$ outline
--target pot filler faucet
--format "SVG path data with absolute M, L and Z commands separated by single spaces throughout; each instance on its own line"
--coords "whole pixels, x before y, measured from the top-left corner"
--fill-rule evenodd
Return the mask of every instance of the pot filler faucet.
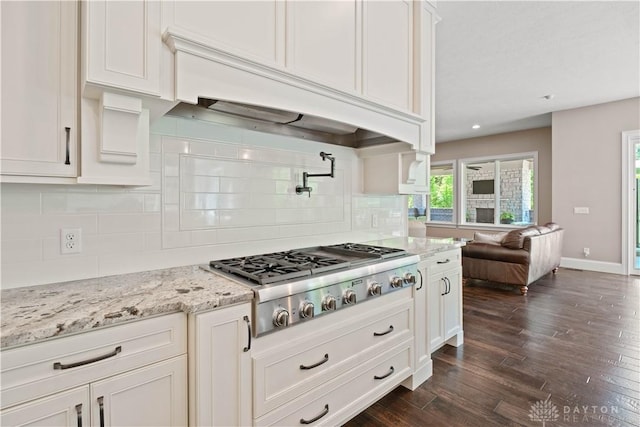
M 308 177 L 329 177 L 334 178 L 335 164 L 335 159 L 330 153 L 320 152 L 320 157 L 321 155 L 323 161 L 329 159 L 331 163 L 331 172 L 323 174 L 310 174 L 306 172 L 303 172 L 303 184 L 301 187 L 300 185 L 296 186 L 296 194 L 301 194 L 307 191 L 309 198 L 311 193 L 312 188 L 308 186 Z

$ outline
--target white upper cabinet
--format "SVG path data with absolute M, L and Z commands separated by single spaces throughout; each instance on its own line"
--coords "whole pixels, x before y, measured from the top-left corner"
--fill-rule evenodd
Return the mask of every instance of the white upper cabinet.
M 427 2 L 416 4 L 414 11 L 414 48 L 415 52 L 413 94 L 414 92 L 413 111 L 425 119 L 422 130 L 423 134 L 420 139 L 419 150 L 431 154 L 435 152 L 435 129 L 434 125 L 435 115 L 435 53 L 436 25 L 439 20 L 434 8 Z
M 75 177 L 78 171 L 77 152 L 78 125 L 77 116 L 77 3 L 66 1 L 34 2 L 25 1 L 21 2 L 4 2 L 0 3 L 1 19 L 1 60 L 2 124 L 0 157 L 3 180 L 37 182 L 37 177 Z
M 284 28 L 281 21 L 284 10 L 283 2 L 274 0 L 249 2 L 243 1 L 178 1 L 165 3 L 165 9 L 169 22 L 169 26 L 190 33 L 190 38 L 195 38 L 209 45 L 213 44 L 223 50 L 271 65 L 283 65 L 284 58 L 283 54 Z
M 360 71 L 361 65 L 359 53 L 360 31 L 359 11 L 362 3 L 353 1 L 323 2 L 314 1 L 310 2 L 290 1 L 286 3 L 286 24 L 287 44 L 286 67 L 296 74 L 308 77 L 345 91 L 355 92 L 360 90 Z
M 162 32 L 164 41 L 172 53 L 176 100 L 196 104 L 198 97 L 203 97 L 263 106 L 316 116 L 347 123 L 407 143 L 416 151 L 432 153 L 432 58 L 421 58 L 433 53 L 433 17 L 424 11 L 433 9 L 424 1 L 401 0 L 281 1 L 257 1 L 230 1 L 200 2 L 166 1 L 162 7 Z
M 82 26 L 83 38 L 83 61 L 84 83 L 100 85 L 156 96 L 160 96 L 160 57 L 162 44 L 160 29 L 160 1 L 119 1 L 93 0 L 82 2 L 83 12 Z
M 389 0 L 385 1 L 363 1 L 363 56 L 364 60 L 363 71 L 363 91 L 366 96 L 402 110 L 411 111 L 413 104 L 413 26 L 412 1 L 398 0 Z

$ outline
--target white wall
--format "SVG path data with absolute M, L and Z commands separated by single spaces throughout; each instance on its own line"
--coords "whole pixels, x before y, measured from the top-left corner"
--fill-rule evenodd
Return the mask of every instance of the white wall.
M 154 184 L 150 187 L 131 188 L 114 186 L 1 184 L 1 288 L 10 288 L 208 262 L 208 260 L 316 245 L 406 235 L 406 198 L 402 196 L 382 196 L 362 195 L 361 166 L 353 149 L 299 139 L 277 136 L 197 121 L 166 117 L 154 124 L 151 140 L 151 165 Z M 321 161 L 319 151 L 331 152 L 336 158 L 336 178 L 309 178 L 313 190 L 311 196 L 295 194 L 295 186 L 302 183 L 302 172 L 329 173 L 330 163 Z M 59 235 L 61 227 L 82 229 L 83 250 L 81 254 L 61 255 L 59 251 Z M 373 214 L 378 215 L 378 228 L 371 228 Z
M 563 252 L 563 265 L 573 267 L 622 273 L 622 214 L 621 210 L 622 196 L 622 173 L 621 132 L 640 129 L 640 97 L 625 100 L 552 113 L 553 192 L 553 219 L 566 229 Z M 574 207 L 589 207 L 589 215 L 574 214 Z M 582 251 L 587 246 L 590 250 L 590 256 L 585 258 Z

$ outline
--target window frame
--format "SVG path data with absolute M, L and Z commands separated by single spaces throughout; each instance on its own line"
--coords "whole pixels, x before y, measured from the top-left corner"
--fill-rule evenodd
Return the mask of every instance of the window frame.
M 467 222 L 465 213 L 466 209 L 466 197 L 462 196 L 466 194 L 466 166 L 475 163 L 495 162 L 495 176 L 499 177 L 500 163 L 506 161 L 533 159 L 533 213 L 529 223 L 538 224 L 539 186 L 539 180 L 538 151 L 531 151 L 506 154 L 465 158 L 433 162 L 431 166 L 452 164 L 453 174 L 453 222 L 439 221 L 431 221 L 430 214 L 430 196 L 427 200 L 427 223 L 436 226 L 453 226 L 459 228 L 481 229 L 502 228 L 519 228 L 526 225 L 500 224 L 500 209 L 494 209 L 494 223 L 485 223 Z M 494 179 L 494 206 L 500 206 L 500 179 Z
M 457 186 L 459 181 L 457 171 L 458 169 L 456 160 L 448 160 L 444 161 L 432 162 L 430 166 L 429 177 L 429 187 L 432 174 L 431 173 L 431 169 L 438 166 L 450 165 L 452 170 L 453 183 L 452 212 L 452 221 L 431 221 L 431 195 L 428 196 L 426 205 L 427 223 L 438 225 L 445 225 L 454 226 L 458 224 L 458 208 L 457 210 L 458 200 L 457 195 L 458 191 Z

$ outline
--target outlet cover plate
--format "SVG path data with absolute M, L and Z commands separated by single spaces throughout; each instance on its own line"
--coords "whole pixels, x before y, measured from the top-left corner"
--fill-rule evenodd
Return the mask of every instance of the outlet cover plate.
M 82 252 L 82 236 L 81 229 L 78 228 L 60 229 L 60 254 L 73 254 Z

